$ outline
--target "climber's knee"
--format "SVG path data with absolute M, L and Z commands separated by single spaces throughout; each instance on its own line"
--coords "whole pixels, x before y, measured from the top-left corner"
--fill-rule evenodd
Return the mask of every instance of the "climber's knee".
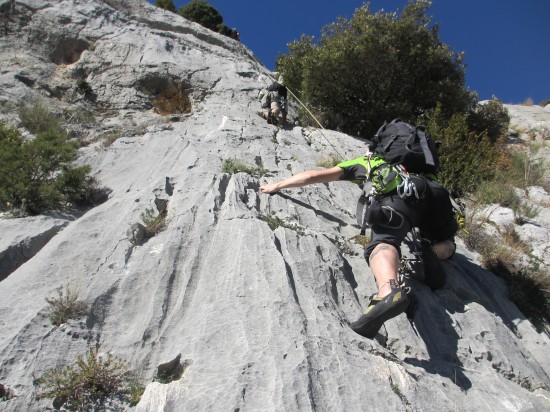
M 444 240 L 436 243 L 432 245 L 432 249 L 440 260 L 446 260 L 452 257 L 456 250 L 456 244 L 451 240 Z

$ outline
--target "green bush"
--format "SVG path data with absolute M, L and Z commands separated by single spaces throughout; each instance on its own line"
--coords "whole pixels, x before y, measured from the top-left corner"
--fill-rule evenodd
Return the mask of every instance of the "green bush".
M 525 202 L 521 201 L 513 208 L 514 218 L 514 222 L 519 225 L 522 225 L 529 222 L 530 220 L 535 218 L 539 214 L 541 209 L 539 207 L 531 205 Z
M 275 215 L 275 212 L 271 212 L 273 213 L 267 214 L 259 213 L 258 216 L 259 219 L 265 221 L 268 225 L 269 227 L 272 231 L 279 227 L 285 227 L 285 225 L 283 221 Z
M 267 172 L 265 168 L 261 165 L 257 166 L 258 167 L 253 167 L 240 160 L 236 158 L 230 158 L 224 160 L 222 166 L 222 173 L 226 173 L 233 174 L 240 172 L 246 173 L 252 175 L 256 175 L 263 176 Z
M 544 180 L 545 168 L 542 159 L 535 159 L 534 156 L 539 148 L 532 146 L 525 151 L 519 151 L 513 150 L 508 153 L 508 161 L 505 168 L 501 172 L 502 180 L 508 182 L 516 187 L 523 188 L 530 186 L 539 185 L 543 184 Z
M 525 189 L 529 186 L 542 184 L 544 175 L 544 167 L 541 161 L 533 159 L 532 153 L 537 151 L 534 147 L 530 152 L 522 152 L 516 151 L 506 152 L 506 158 L 491 178 L 481 182 L 477 187 L 473 194 L 476 201 L 482 204 L 497 204 L 512 209 L 515 223 L 520 225 L 525 223 L 537 216 L 540 212 L 540 208 L 531 205 L 523 201 L 514 189 L 519 188 Z
M 90 201 L 96 188 L 96 180 L 89 176 L 90 167 L 72 165 L 77 158 L 78 143 L 69 141 L 59 122 L 42 103 L 35 103 L 29 106 L 22 106 L 20 110 L 21 123 L 35 134 L 35 138 L 23 140 L 17 130 L 0 122 L 0 210 L 21 209 L 30 214 L 37 214 L 49 209 Z
M 78 291 L 67 287 L 65 289 L 65 293 L 63 293 L 63 288 L 58 288 L 58 298 L 46 298 L 47 303 L 50 305 L 48 311 L 48 316 L 53 325 L 59 326 L 71 319 L 77 319 L 82 316 L 86 315 L 88 311 L 88 307 L 86 303 L 78 300 Z
M 25 128 L 34 134 L 51 130 L 57 132 L 61 132 L 61 127 L 58 119 L 50 110 L 43 101 L 37 100 L 32 103 L 27 105 L 23 104 L 19 106 L 18 112 L 21 124 Z
M 482 182 L 493 178 L 497 170 L 500 158 L 501 148 L 489 139 L 486 133 L 477 134 L 468 129 L 467 116 L 463 114 L 455 114 L 447 121 L 439 106 L 429 115 L 430 119 L 427 124 L 428 129 L 436 141 L 441 142 L 438 152 L 440 163 L 438 178 L 446 187 L 463 192 L 469 192 L 475 190 Z
M 17 396 L 13 390 L 14 389 L 12 389 L 6 385 L 2 384 L 0 384 L 0 402 L 6 402 L 16 397 Z
M 64 110 L 62 114 L 62 119 L 65 124 L 86 124 L 95 123 L 96 120 L 94 114 L 90 111 L 82 107 L 73 107 Z
M 175 13 L 176 11 L 176 7 L 173 2 L 172 0 L 156 0 L 155 5 L 156 6 L 165 10 Z
M 288 44 L 288 54 L 284 54 L 277 56 L 277 68 L 284 76 L 285 85 L 297 95 L 302 97 L 302 86 L 304 79 L 306 59 L 311 59 L 315 50 L 315 46 L 313 42 L 314 38 L 313 36 L 302 35 L 300 40 L 292 42 Z
M 313 37 L 302 36 L 300 40 L 289 45 L 289 54 L 277 56 L 277 70 L 283 75 L 285 82 L 309 108 L 322 115 L 328 128 L 338 128 L 347 133 L 371 137 L 384 122 L 396 117 L 414 120 L 418 114 L 435 108 L 438 102 L 448 119 L 453 113 L 466 113 L 475 102 L 475 95 L 465 88 L 463 55 L 454 52 L 438 39 L 438 25 L 430 26 L 431 20 L 426 14 L 430 2 L 426 0 L 411 0 L 400 14 L 379 12 L 372 13 L 368 4 L 356 10 L 352 18 L 348 20 L 343 18 L 325 27 L 319 41 L 313 44 Z
M 508 130 L 510 122 L 510 117 L 507 110 L 498 99 L 493 99 L 483 104 L 479 104 L 469 113 L 468 120 L 468 129 L 479 134 L 486 133 L 491 142 L 495 143 L 500 139 L 505 136 Z
M 192 0 L 192 1 L 178 10 L 178 14 L 207 28 L 214 31 L 219 32 L 223 31 L 224 26 L 223 22 L 223 18 L 217 10 L 207 2 L 203 0 Z
M 504 207 L 511 208 L 515 207 L 516 205 L 520 203 L 520 198 L 516 193 L 513 186 L 496 179 L 481 182 L 474 193 L 474 197 L 479 203 L 487 205 L 492 204 L 498 204 Z
M 149 207 L 145 211 L 141 213 L 141 218 L 145 226 L 145 234 L 147 237 L 151 237 L 155 235 L 163 229 L 166 225 L 166 220 L 167 212 L 160 213 L 156 214 L 153 208 Z
M 85 354 L 77 356 L 76 365 L 70 365 L 62 369 L 53 369 L 34 381 L 36 385 L 45 388 L 37 394 L 41 398 L 53 398 L 58 405 L 62 405 L 70 410 L 108 410 L 109 402 L 116 399 L 135 405 L 139 401 L 140 391 L 136 390 L 136 377 L 128 371 L 127 366 L 123 361 L 108 354 L 106 358 L 99 357 L 97 349 L 89 348 Z
M 93 91 L 90 85 L 86 80 L 80 79 L 76 81 L 77 92 L 83 95 L 88 95 L 93 92 Z

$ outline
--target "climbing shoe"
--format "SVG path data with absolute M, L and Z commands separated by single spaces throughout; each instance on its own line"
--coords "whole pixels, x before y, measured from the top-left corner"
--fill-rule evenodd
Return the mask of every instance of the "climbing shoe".
M 391 290 L 390 294 L 382 298 L 377 297 L 373 297 L 368 307 L 360 318 L 350 325 L 355 332 L 367 338 L 373 339 L 384 322 L 406 311 L 409 304 L 409 298 L 404 288 L 398 286 L 394 280 L 390 280 L 390 284 Z
M 424 266 L 424 281 L 433 291 L 441 288 L 446 284 L 446 275 L 440 260 L 433 250 L 429 241 L 423 238 L 421 242 L 422 250 L 422 258 Z

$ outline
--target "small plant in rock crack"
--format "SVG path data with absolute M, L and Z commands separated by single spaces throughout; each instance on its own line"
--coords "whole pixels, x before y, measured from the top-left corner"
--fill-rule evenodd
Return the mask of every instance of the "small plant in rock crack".
M 153 208 L 148 208 L 141 214 L 141 218 L 145 226 L 145 234 L 147 237 L 151 237 L 155 235 L 163 229 L 166 225 L 166 211 L 156 214 Z
M 107 148 L 111 146 L 114 142 L 120 138 L 123 134 L 122 130 L 109 130 L 98 136 L 97 139 L 101 139 L 102 143 L 101 144 L 103 148 Z
M 39 378 L 35 378 L 34 384 L 44 389 L 38 393 L 38 398 L 52 398 L 57 409 L 63 406 L 69 410 L 112 410 L 113 402 L 117 400 L 135 405 L 139 401 L 142 391 L 142 385 L 136 384 L 137 380 L 134 374 L 129 371 L 125 362 L 109 354 L 104 357 L 99 356 L 97 349 L 89 348 L 85 354 L 78 356 L 74 365 L 70 365 L 62 369 L 52 369 Z
M 88 314 L 88 305 L 78 299 L 79 292 L 75 289 L 67 286 L 64 293 L 62 287 L 58 288 L 58 298 L 53 297 L 51 298 L 46 298 L 47 303 L 51 306 L 48 309 L 48 316 L 53 325 L 58 326 L 66 322 L 70 319 L 77 319 Z
M 321 159 L 316 162 L 316 166 L 321 167 L 327 168 L 331 168 L 342 162 L 341 156 L 334 154 L 331 155 L 325 158 Z
M 263 176 L 268 172 L 262 165 L 256 166 L 258 167 L 253 167 L 238 159 L 234 158 L 224 159 L 222 166 L 222 173 L 226 173 L 233 174 L 240 172 L 246 173 L 250 175 L 256 175 Z
M 352 238 L 353 242 L 363 247 L 365 247 L 370 243 L 371 239 L 371 237 L 358 234 Z
M 130 406 L 134 406 L 138 404 L 145 390 L 145 386 L 142 383 L 137 375 L 133 374 L 129 374 L 127 382 L 127 390 L 126 401 Z
M 283 226 L 284 228 L 284 223 L 281 219 L 276 216 L 274 212 L 270 213 L 272 214 L 265 214 L 259 213 L 258 216 L 259 219 L 265 221 L 268 225 L 271 230 L 275 230 L 277 228 Z
M 529 222 L 530 219 L 537 217 L 541 210 L 540 208 L 536 206 L 530 205 L 525 202 L 521 201 L 512 208 L 514 215 L 514 222 L 519 225 L 522 225 Z
M 532 379 L 526 376 L 522 376 L 521 371 L 516 379 L 516 383 L 525 389 L 531 392 L 534 392 L 536 388 L 537 389 L 533 383 Z
M 275 216 L 275 212 L 272 212 L 269 214 L 258 213 L 258 219 L 265 221 L 272 231 L 279 227 L 283 227 L 295 231 L 302 236 L 305 232 L 304 228 L 299 225 L 298 223 L 286 222 Z
M 398 386 L 394 384 L 392 384 L 391 387 L 392 391 L 397 395 L 401 397 L 401 392 Z
M 0 384 L 0 402 L 5 402 L 16 397 L 17 396 L 13 390 L 9 387 L 3 384 Z
M 76 83 L 76 88 L 79 94 L 86 95 L 92 93 L 92 88 L 89 83 L 86 80 L 82 79 L 78 79 Z

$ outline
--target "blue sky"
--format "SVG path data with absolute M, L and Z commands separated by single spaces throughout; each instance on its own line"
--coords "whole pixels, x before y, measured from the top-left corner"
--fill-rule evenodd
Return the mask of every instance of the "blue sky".
M 466 87 L 478 93 L 481 100 L 489 99 L 494 95 L 504 103 L 519 104 L 529 98 L 538 103 L 545 99 L 550 99 L 550 0 L 433 0 L 428 13 L 440 27 L 439 38 L 455 52 L 465 52 L 466 74 Z M 319 38 L 323 26 L 335 21 L 339 16 L 350 18 L 356 9 L 363 4 L 363 0 L 277 0 L 273 2 L 253 0 L 208 0 L 210 4 L 220 12 L 227 26 L 236 28 L 240 33 L 242 42 L 253 52 L 266 67 L 273 70 L 276 56 L 287 51 L 287 44 L 305 34 Z M 402 9 L 408 0 L 371 0 L 372 11 L 383 9 L 390 12 Z M 177 8 L 187 4 L 190 0 L 173 0 Z

